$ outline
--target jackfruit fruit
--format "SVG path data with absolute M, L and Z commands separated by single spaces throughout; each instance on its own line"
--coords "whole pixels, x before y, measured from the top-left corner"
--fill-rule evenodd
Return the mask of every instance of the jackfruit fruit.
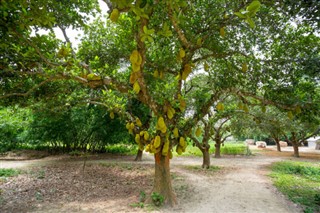
M 185 56 L 185 50 L 182 48 L 180 48 L 179 52 L 179 56 L 180 58 L 184 58 Z
M 242 66 L 242 72 L 246 72 L 248 69 L 248 65 L 245 63 L 243 63 Z
M 180 137 L 179 136 L 178 128 L 175 127 L 173 131 L 174 137 L 176 138 Z
M 161 131 L 163 133 L 165 133 L 167 129 L 166 125 L 162 116 L 160 117 L 159 118 L 157 124 L 157 129 Z
M 185 147 L 186 145 L 186 143 L 184 137 L 180 137 L 179 141 L 179 145 L 182 147 Z
M 140 92 L 140 88 L 141 89 L 139 84 L 138 81 L 136 81 L 133 86 L 133 89 L 136 94 L 137 94 Z
M 136 134 L 135 138 L 135 142 L 139 144 L 140 142 L 140 135 L 138 134 Z
M 119 10 L 115 8 L 115 10 L 114 8 L 110 15 L 110 20 L 114 22 L 116 22 L 118 19 L 120 14 Z
M 144 139 L 146 142 L 149 138 L 149 134 L 146 130 L 144 133 Z
M 185 64 L 184 69 L 181 76 L 182 80 L 186 80 L 188 76 L 191 72 L 192 71 L 191 66 L 190 64 Z
M 221 37 L 225 37 L 225 31 L 224 27 L 221 27 L 220 30 L 220 35 Z
M 224 106 L 223 103 L 219 102 L 216 107 L 217 110 L 219 111 L 223 111 L 224 110 Z
M 133 51 L 130 56 L 130 61 L 132 64 L 136 64 L 141 65 L 137 62 L 139 62 L 139 57 L 140 53 L 136 50 L 133 50 Z
M 182 150 L 181 146 L 177 146 L 176 148 L 176 152 L 180 155 L 182 154 Z
M 204 69 L 205 71 L 209 71 L 209 66 L 205 61 L 204 65 Z
M 159 77 L 159 73 L 158 70 L 155 70 L 153 74 L 154 77 L 157 78 Z
M 184 99 L 181 98 L 179 101 L 180 102 L 180 106 L 179 107 L 182 112 L 184 111 L 186 107 L 186 103 Z
M 142 125 L 142 123 L 139 118 L 136 118 L 136 122 L 137 126 L 141 127 Z
M 114 119 L 115 115 L 114 116 L 114 112 L 110 112 L 110 118 L 113 119 Z
M 169 147 L 170 143 L 167 139 L 166 142 L 165 142 L 163 147 L 162 150 L 162 154 L 163 156 L 167 156 L 169 149 Z
M 201 128 L 199 126 L 196 130 L 195 134 L 198 138 L 201 134 Z
M 161 142 L 161 140 L 160 136 L 157 135 L 155 138 L 154 143 L 154 148 L 156 149 L 160 146 Z

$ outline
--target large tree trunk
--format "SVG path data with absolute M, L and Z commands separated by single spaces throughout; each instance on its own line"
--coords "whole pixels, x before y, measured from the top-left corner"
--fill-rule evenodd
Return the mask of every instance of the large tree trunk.
M 160 194 L 164 197 L 164 204 L 167 205 L 173 206 L 177 203 L 175 194 L 174 194 L 171 181 L 170 170 L 170 160 L 169 155 L 165 156 L 162 155 L 161 152 L 159 152 L 155 154 L 155 176 L 154 181 L 153 192 L 156 192 Z
M 292 143 L 294 151 L 294 157 L 299 157 L 299 144 L 297 142 L 293 141 L 292 142 Z
M 203 157 L 203 161 L 202 168 L 209 169 L 210 165 L 210 161 L 209 148 L 205 148 L 203 149 L 199 149 L 202 151 Z
M 217 143 L 216 141 L 215 146 L 215 158 L 221 158 L 221 143 Z
M 139 148 L 138 151 L 136 155 L 136 157 L 134 161 L 142 161 L 143 150 L 142 152 Z

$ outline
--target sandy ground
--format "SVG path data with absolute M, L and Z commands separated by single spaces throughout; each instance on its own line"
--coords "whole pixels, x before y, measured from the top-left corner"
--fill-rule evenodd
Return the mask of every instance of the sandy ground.
M 136 201 L 134 197 L 125 198 L 115 195 L 104 199 L 92 200 L 90 203 L 80 199 L 76 200 L 62 200 L 56 199 L 60 202 L 54 202 L 50 200 L 46 203 L 36 202 L 34 207 L 23 212 L 162 212 L 166 213 L 171 212 L 185 212 L 200 213 L 219 212 L 230 213 L 235 212 L 252 213 L 256 212 L 277 213 L 287 213 L 303 212 L 301 208 L 286 199 L 272 184 L 268 174 L 270 172 L 268 167 L 274 162 L 286 160 L 298 159 L 292 157 L 292 149 L 286 148 L 280 153 L 276 152 L 274 147 L 270 147 L 262 150 L 251 147 L 255 155 L 253 156 L 224 156 L 220 159 L 211 158 L 211 165 L 222 167 L 219 171 L 209 175 L 198 172 L 191 171 L 183 166 L 190 165 L 200 166 L 203 159 L 196 157 L 177 157 L 172 160 L 171 165 L 171 170 L 178 178 L 172 182 L 177 185 L 178 205 L 172 208 L 153 209 L 147 208 L 134 208 L 129 205 Z M 43 167 L 50 168 L 62 163 L 67 168 L 77 165 L 80 169 L 83 161 L 64 160 L 69 158 L 65 156 L 57 160 L 56 156 L 36 160 L 14 161 L 0 160 L 0 168 L 32 168 Z M 132 162 L 131 157 L 89 159 L 88 165 L 109 162 L 129 163 L 136 166 L 142 166 L 146 164 L 150 167 L 153 163 L 153 157 L 145 155 L 142 162 Z M 301 149 L 301 156 L 298 160 L 319 162 L 320 158 L 320 151 L 312 150 L 304 147 Z M 97 180 L 101 181 L 106 174 L 102 174 Z M 148 178 L 152 177 L 152 174 L 143 173 Z M 103 169 L 97 166 L 92 172 Z M 133 171 L 127 172 L 122 175 L 130 175 Z M 137 181 L 133 175 L 129 176 L 132 180 Z M 97 178 L 98 174 L 86 178 Z M 0 184 L 0 189 L 5 188 L 4 185 Z M 99 186 L 98 184 L 96 189 L 99 193 Z M 137 167 L 140 172 L 142 167 Z M 54 173 L 51 178 L 55 178 Z M 134 173 L 141 175 L 141 173 Z

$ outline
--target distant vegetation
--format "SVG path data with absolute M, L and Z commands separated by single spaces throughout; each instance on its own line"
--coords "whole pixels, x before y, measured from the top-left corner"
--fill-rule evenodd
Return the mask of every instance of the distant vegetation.
M 227 142 L 223 145 L 221 147 L 221 154 L 224 155 L 247 155 L 249 151 L 244 143 L 240 142 L 235 142 L 235 141 L 233 142 Z M 186 148 L 186 152 L 182 154 L 185 156 L 202 156 L 202 151 L 201 153 L 200 149 L 195 146 L 190 145 Z M 210 145 L 210 150 L 209 152 L 211 153 L 211 154 L 215 152 L 215 147 L 213 142 L 212 142 L 208 144 Z

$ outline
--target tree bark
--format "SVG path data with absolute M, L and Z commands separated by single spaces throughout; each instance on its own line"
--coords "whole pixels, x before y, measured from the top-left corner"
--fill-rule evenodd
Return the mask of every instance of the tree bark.
M 169 155 L 165 156 L 162 155 L 160 151 L 154 155 L 155 159 L 155 174 L 153 190 L 151 191 L 161 194 L 164 198 L 164 204 L 167 205 L 173 206 L 177 203 L 176 198 L 176 196 L 173 191 L 170 173 L 170 160 Z
M 277 151 L 280 152 L 281 152 L 280 140 L 278 138 L 274 138 L 277 148 Z
M 142 152 L 139 148 L 134 161 L 142 161 L 143 150 Z
M 221 158 L 221 143 L 217 143 L 216 141 L 215 146 L 215 158 Z
M 207 148 L 203 148 L 205 149 L 199 149 L 202 151 L 203 157 L 203 161 L 202 168 L 209 169 L 210 165 L 210 160 L 209 149 Z
M 281 148 L 280 143 L 279 141 L 276 141 L 277 149 L 278 152 L 281 152 Z
M 298 159 L 299 155 L 299 145 L 296 141 L 292 141 L 292 145 L 294 150 L 294 157 L 297 157 Z

